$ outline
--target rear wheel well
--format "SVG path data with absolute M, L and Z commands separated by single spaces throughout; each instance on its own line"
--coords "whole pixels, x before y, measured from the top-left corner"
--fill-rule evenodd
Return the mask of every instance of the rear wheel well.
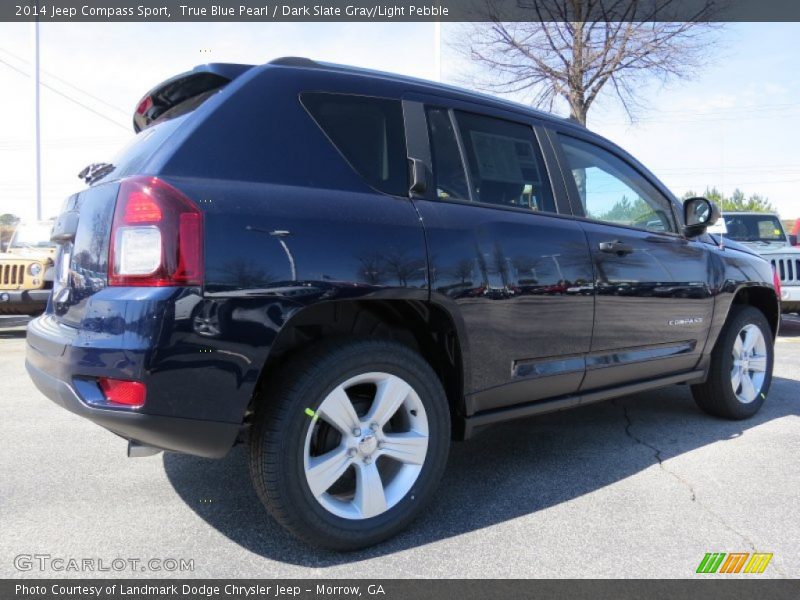
M 739 291 L 734 298 L 733 304 L 748 305 L 760 310 L 765 316 L 770 325 L 774 339 L 777 334 L 780 317 L 779 305 L 775 293 L 772 289 L 763 287 L 749 287 Z
M 432 304 L 420 301 L 392 300 L 369 300 L 320 303 L 303 309 L 289 320 L 279 333 L 270 351 L 269 356 L 260 374 L 257 390 L 264 389 L 264 383 L 272 378 L 288 360 L 311 345 L 327 338 L 348 336 L 366 338 L 389 339 L 404 344 L 420 354 L 432 367 L 442 383 L 455 421 L 463 414 L 463 368 L 460 344 L 455 326 L 449 315 L 442 309 Z M 249 415 L 260 397 L 257 391 L 252 400 L 248 411 Z

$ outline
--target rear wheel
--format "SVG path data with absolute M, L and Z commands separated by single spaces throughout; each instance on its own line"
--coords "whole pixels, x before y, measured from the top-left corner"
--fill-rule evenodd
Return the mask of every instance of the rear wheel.
M 444 469 L 448 453 L 450 429 L 449 408 L 439 379 L 424 359 L 404 345 L 382 340 L 335 340 L 319 344 L 281 369 L 281 376 L 266 391 L 257 410 L 250 438 L 250 471 L 257 492 L 271 514 L 285 527 L 309 544 L 340 550 L 352 550 L 368 546 L 390 537 L 408 525 L 431 498 Z
M 774 354 L 772 331 L 763 313 L 753 307 L 736 305 L 732 308 L 729 318 L 713 352 L 708 378 L 704 384 L 692 386 L 692 393 L 698 405 L 706 412 L 713 415 L 731 419 L 745 419 L 755 414 L 764 402 L 771 382 Z

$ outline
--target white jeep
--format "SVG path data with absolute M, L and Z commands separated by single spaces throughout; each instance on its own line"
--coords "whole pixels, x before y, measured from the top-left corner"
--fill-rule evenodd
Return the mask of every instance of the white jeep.
M 777 215 L 770 213 L 748 212 L 722 212 L 726 232 L 724 235 L 728 238 L 746 245 L 768 260 L 769 260 L 780 280 L 782 313 L 800 313 L 800 248 L 792 246 Z

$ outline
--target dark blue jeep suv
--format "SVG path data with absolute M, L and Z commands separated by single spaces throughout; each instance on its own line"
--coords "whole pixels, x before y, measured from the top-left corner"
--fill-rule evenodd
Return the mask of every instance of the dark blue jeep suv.
M 177 76 L 149 91 L 134 110 L 135 139 L 112 164 L 94 165 L 83 173 L 90 186 L 67 199 L 52 234 L 59 246 L 53 291 L 45 314 L 28 325 L 27 369 L 39 389 L 53 401 L 127 439 L 131 456 L 166 450 L 220 458 L 240 439 L 247 440 L 252 481 L 267 508 L 284 526 L 311 544 L 343 550 L 373 545 L 407 526 L 431 498 L 445 467 L 450 439 L 463 439 L 486 424 L 553 411 L 671 384 L 689 384 L 701 409 L 716 416 L 739 419 L 753 415 L 767 399 L 780 309 L 774 274 L 766 261 L 736 243 L 719 244 L 705 229 L 718 218 L 717 206 L 699 197 L 680 203 L 651 173 L 621 149 L 575 123 L 511 103 L 432 83 L 296 58 L 283 58 L 262 66 L 209 64 Z

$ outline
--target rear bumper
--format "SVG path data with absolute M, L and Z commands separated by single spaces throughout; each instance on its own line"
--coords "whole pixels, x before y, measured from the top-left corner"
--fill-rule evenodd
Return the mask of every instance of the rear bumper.
M 213 458 L 223 457 L 233 445 L 240 431 L 240 424 L 149 414 L 137 410 L 93 406 L 98 400 L 102 401 L 102 394 L 93 379 L 73 376 L 71 354 L 73 349 L 68 335 L 60 335 L 59 327 L 48 314 L 29 322 L 27 338 L 26 368 L 36 387 L 47 397 L 58 405 L 95 423 L 124 438 L 166 450 Z

